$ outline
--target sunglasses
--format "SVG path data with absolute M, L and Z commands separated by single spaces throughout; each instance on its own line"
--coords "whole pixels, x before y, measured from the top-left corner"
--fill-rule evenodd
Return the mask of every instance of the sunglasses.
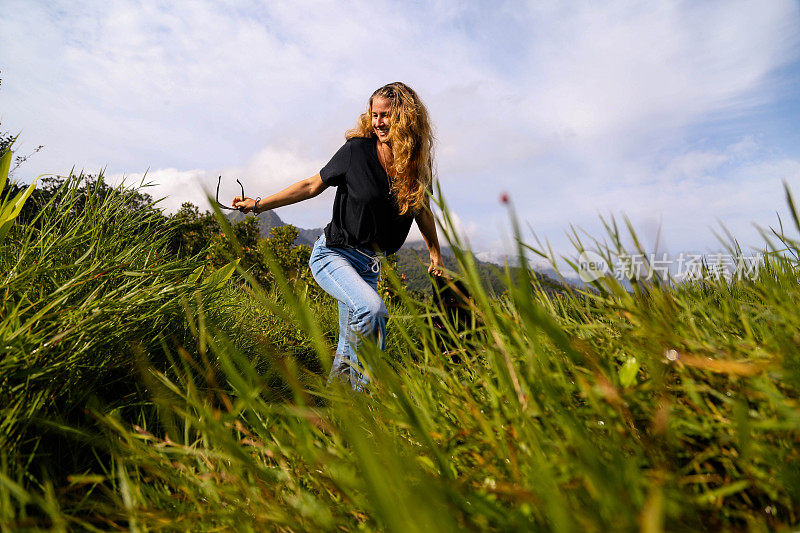
M 221 182 L 221 174 L 218 180 L 218 184 L 216 190 L 216 195 L 215 199 L 220 209 L 230 210 L 234 211 L 242 211 L 245 209 L 242 207 L 232 207 L 222 204 L 219 200 L 219 190 Z M 241 195 L 242 199 L 246 198 L 243 185 L 239 179 L 236 179 L 236 182 L 240 185 L 241 189 Z

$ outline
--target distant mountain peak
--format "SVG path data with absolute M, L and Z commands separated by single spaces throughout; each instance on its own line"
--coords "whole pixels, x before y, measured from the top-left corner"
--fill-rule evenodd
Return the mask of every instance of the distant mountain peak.
M 274 210 L 270 210 L 254 216 L 258 217 L 259 231 L 260 238 L 269 238 L 271 229 L 275 227 L 282 227 L 287 225 Z M 298 237 L 295 244 L 305 244 L 312 245 L 323 231 L 322 228 L 305 229 L 297 227 L 298 231 Z M 232 211 L 225 214 L 231 223 L 240 222 L 253 215 L 250 214 L 246 215 L 238 211 Z

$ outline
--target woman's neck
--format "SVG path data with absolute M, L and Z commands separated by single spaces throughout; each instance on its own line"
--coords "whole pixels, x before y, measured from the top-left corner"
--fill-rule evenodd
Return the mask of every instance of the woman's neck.
M 393 156 L 391 147 L 388 143 L 384 143 L 378 140 L 376 149 L 379 157 L 379 160 L 385 171 L 391 176 L 390 171 L 393 161 Z

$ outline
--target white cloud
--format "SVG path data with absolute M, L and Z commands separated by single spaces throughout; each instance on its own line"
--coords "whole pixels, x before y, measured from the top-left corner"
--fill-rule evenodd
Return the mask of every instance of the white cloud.
M 233 196 L 242 194 L 237 179 L 244 185 L 246 195 L 253 197 L 258 196 L 261 191 L 275 191 L 285 188 L 297 180 L 314 175 L 325 162 L 302 159 L 296 150 L 267 147 L 250 158 L 244 166 L 218 169 L 196 169 L 183 171 L 173 168 L 150 170 L 144 173 L 120 174 L 113 174 L 106 176 L 111 183 L 124 183 L 128 186 L 133 186 L 139 183 L 149 183 L 148 193 L 155 198 L 166 197 L 160 206 L 167 212 L 175 212 L 183 202 L 189 201 L 205 209 L 209 208 L 205 194 L 215 195 L 217 184 L 220 183 L 220 201 L 228 206 Z M 312 201 L 303 206 L 320 207 Z
M 159 207 L 167 213 L 173 213 L 180 209 L 182 203 L 188 201 L 207 209 L 209 204 L 205 201 L 206 190 L 213 195 L 216 183 L 214 179 L 214 187 L 208 187 L 212 180 L 209 171 L 198 169 L 183 171 L 173 168 L 150 171 L 140 174 L 106 174 L 106 180 L 113 185 L 123 184 L 127 187 L 135 187 L 141 184 L 147 185 L 144 191 L 156 200 L 160 200 Z
M 80 4 L 62 1 L 45 4 L 8 0 L 0 27 L 0 47 L 3 51 L 3 127 L 24 128 L 22 146 L 46 145 L 20 172 L 66 172 L 72 165 L 92 171 L 107 165 L 110 174 L 137 176 L 147 168 L 172 209 L 196 197 L 222 173 L 227 191 L 235 189 L 235 177 L 243 178 L 248 194 L 264 196 L 318 170 L 341 142 L 374 87 L 399 78 L 409 82 L 425 98 L 438 128 L 440 176 L 449 202 L 460 215 L 464 233 L 480 248 L 498 248 L 498 229 L 508 225 L 497 199 L 501 190 L 510 192 L 521 217 L 563 249 L 562 231 L 572 222 L 597 230 L 596 212 L 626 212 L 649 229 L 662 220 L 672 246 L 714 243 L 700 227 L 720 216 L 741 227 L 782 205 L 780 178 L 795 180 L 800 153 L 780 154 L 765 144 L 755 123 L 722 138 L 695 142 L 697 127 L 714 120 L 739 119 L 783 96 L 776 72 L 797 61 L 800 12 L 792 1 L 761 2 L 532 2 L 399 4 L 395 1 L 228 3 L 91 2 Z M 330 217 L 331 191 L 309 203 L 281 209 L 281 217 L 299 225 L 320 226 Z
M 595 237 L 602 238 L 605 234 L 598 216 L 614 214 L 620 222 L 622 213 L 628 215 L 651 251 L 661 227 L 661 247 L 676 251 L 704 251 L 720 247 L 712 232 L 722 222 L 747 246 L 757 246 L 763 243 L 754 227 L 754 222 L 764 225 L 776 223 L 776 211 L 787 217 L 783 181 L 800 192 L 800 161 L 789 159 L 775 159 L 761 150 L 757 156 L 740 157 L 744 146 L 752 141 L 746 139 L 719 151 L 696 151 L 678 155 L 667 163 L 662 171 L 654 171 L 652 179 L 633 183 L 623 181 L 587 194 L 568 185 L 555 188 L 553 195 L 560 199 L 548 205 L 538 203 L 531 221 L 538 232 L 551 236 L 567 227 L 562 221 L 567 219 Z M 572 250 L 565 240 L 556 240 L 560 254 Z

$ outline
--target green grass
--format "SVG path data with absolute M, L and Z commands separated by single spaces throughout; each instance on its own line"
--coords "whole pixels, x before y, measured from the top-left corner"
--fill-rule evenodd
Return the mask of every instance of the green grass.
M 364 348 L 373 381 L 364 395 L 324 381 L 336 335 L 335 302 L 300 284 L 292 286 L 274 269 L 275 284 L 265 292 L 241 269 L 228 281 L 192 277 L 202 258 L 177 259 L 162 253 L 170 229 L 147 212 L 129 214 L 120 195 L 108 194 L 74 215 L 67 200 L 51 204 L 30 227 L 15 226 L 1 252 L 3 305 L 0 326 L 3 460 L 0 478 L 0 523 L 4 529 L 44 528 L 217 531 L 391 530 L 396 531 L 524 530 L 539 531 L 788 530 L 800 520 L 800 349 L 796 242 L 783 235 L 756 280 L 714 281 L 674 286 L 638 284 L 628 293 L 609 277 L 589 291 L 570 289 L 555 295 L 524 270 L 506 278 L 507 291 L 497 300 L 485 293 L 472 255 L 463 249 L 444 208 L 444 238 L 456 253 L 460 272 L 472 293 L 477 321 L 467 334 L 450 331 L 446 342 L 462 355 L 460 365 L 442 355 L 430 320 L 436 309 L 403 293 L 391 307 L 389 350 Z M 622 241 L 610 224 L 610 243 Z M 521 256 L 531 250 L 520 242 Z

